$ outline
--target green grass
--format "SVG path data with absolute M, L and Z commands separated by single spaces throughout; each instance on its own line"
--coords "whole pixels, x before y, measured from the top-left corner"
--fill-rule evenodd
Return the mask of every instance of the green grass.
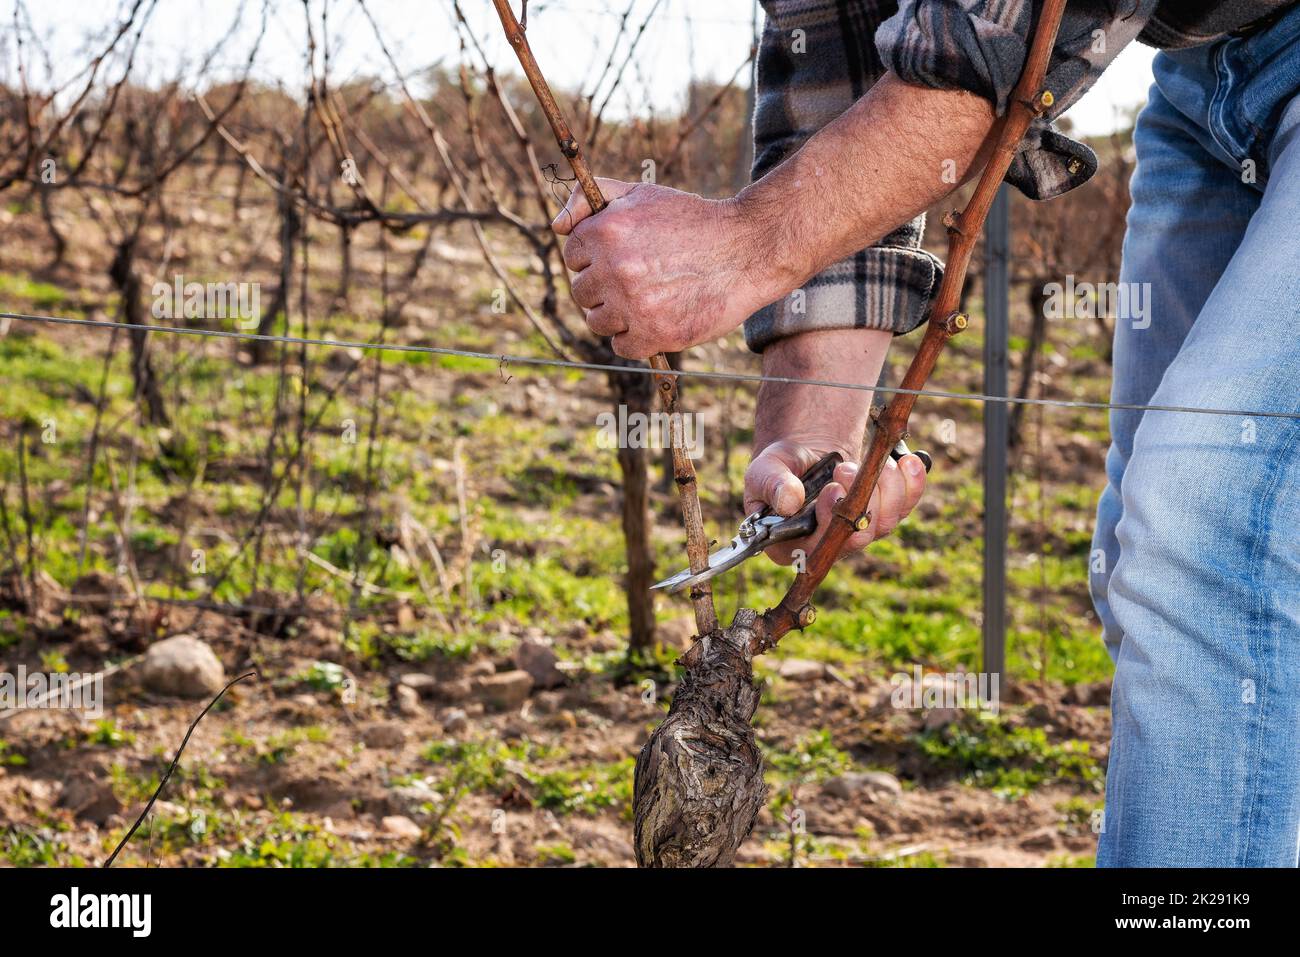
M 0 766 L 20 767 L 26 764 L 27 760 L 24 756 L 13 749 L 13 745 L 3 739 L 0 739 Z
M 925 869 L 946 867 L 947 863 L 941 856 L 929 851 L 922 851 L 918 853 L 898 856 L 884 855 L 878 858 L 868 860 L 863 866 L 873 868 Z
M 0 831 L 0 860 L 12 867 L 84 867 L 88 863 L 78 855 L 70 854 L 67 842 L 59 837 L 55 828 L 46 827 L 36 830 L 7 827 Z
M 516 787 L 522 787 L 535 806 L 561 814 L 595 814 L 605 809 L 616 809 L 624 818 L 630 815 L 634 760 L 630 758 L 606 763 L 585 763 L 539 771 L 536 764 L 545 758 L 552 761 L 564 759 L 563 752 L 528 742 L 509 743 L 497 740 L 483 739 L 460 742 L 451 739 L 431 742 L 423 752 L 424 759 L 435 766 L 439 790 L 504 794 Z
M 634 759 L 630 757 L 620 761 L 541 772 L 525 771 L 528 780 L 535 790 L 534 805 L 562 814 L 581 813 L 594 815 L 605 809 L 614 808 L 624 819 L 631 820 L 631 811 Z
M 83 742 L 88 745 L 115 748 L 128 745 L 135 742 L 135 735 L 121 729 L 111 719 L 101 719 L 83 733 Z
M 849 755 L 834 746 L 829 731 L 819 730 L 808 734 L 798 740 L 791 749 L 784 750 L 759 742 L 764 754 L 764 765 L 768 783 L 777 786 L 793 783 L 797 784 L 820 781 L 853 769 L 853 762 Z
M 572 865 L 576 860 L 576 855 L 572 847 L 563 843 L 553 843 L 549 844 L 538 844 L 533 848 L 536 856 L 536 864 L 543 866 L 561 866 Z
M 1044 784 L 1065 781 L 1098 793 L 1104 781 L 1104 771 L 1087 742 L 1071 740 L 1058 744 L 1050 742 L 1043 728 L 1012 725 L 1005 715 L 966 714 L 958 723 L 917 735 L 914 740 L 922 755 L 938 768 L 953 772 L 967 785 L 991 789 L 1001 797 L 1015 799 Z
M 393 851 L 377 855 L 358 851 L 347 841 L 289 812 L 284 812 L 274 817 L 268 825 L 249 834 L 230 836 L 239 838 L 227 853 L 217 856 L 218 866 L 233 868 L 414 867 L 420 862 L 403 852 Z
M 336 691 L 344 688 L 347 677 L 345 670 L 338 663 L 315 661 L 305 671 L 295 676 L 295 680 L 316 691 Z
M 498 740 L 482 740 L 458 741 L 449 739 L 431 742 L 422 753 L 425 760 L 434 765 L 440 783 L 453 785 L 469 791 L 499 790 L 507 784 L 511 767 L 524 764 L 531 758 L 544 756 L 547 752 L 535 745 L 528 743 L 509 744 Z
M 449 560 L 460 545 L 460 520 L 450 463 L 455 440 L 461 437 L 473 508 L 475 597 L 467 610 L 462 594 L 447 603 L 434 588 L 436 610 L 463 623 L 452 635 L 432 627 L 394 635 L 371 624 L 386 602 L 366 596 L 348 645 L 365 664 L 466 657 L 495 643 L 501 626 L 537 625 L 557 634 L 577 623 L 590 630 L 626 630 L 625 560 L 616 499 L 584 495 L 585 482 L 618 480 L 615 453 L 596 448 L 594 413 L 524 416 L 502 411 L 493 386 L 461 391 L 462 403 L 436 404 L 390 393 L 380 405 L 375 522 L 392 522 L 399 500 L 430 531 Z M 206 598 L 203 583 L 226 571 L 216 600 L 241 602 L 256 588 L 321 595 L 346 608 L 352 599 L 349 583 L 303 561 L 295 547 L 272 535 L 264 544 L 255 577 L 252 548 L 237 558 L 230 540 L 204 541 L 205 573 L 194 575 L 175 558 L 191 550 L 179 543 L 176 500 L 203 469 L 192 500 L 237 538 L 250 526 L 261 505 L 261 471 L 278 386 L 274 364 L 255 369 L 234 366 L 221 348 L 175 354 L 160 342 L 154 356 L 165 377 L 180 354 L 186 401 L 170 403 L 174 424 L 167 432 L 140 426 L 133 416 L 128 350 L 121 348 L 109 369 L 105 423 L 113 426 L 94 471 L 87 567 L 114 571 L 119 528 L 106 504 L 114 481 L 133 483 L 130 542 L 149 593 Z M 819 593 L 817 626 L 784 639 L 780 653 L 889 672 L 917 663 L 946 670 L 980 668 L 980 490 L 971 465 L 953 469 L 940 460 L 927 497 L 938 515 L 912 519 L 863 558 L 839 565 Z M 1044 547 L 1023 542 L 1038 521 L 1038 488 L 1030 474 L 1017 476 L 1009 577 L 1010 675 L 1012 680 L 1096 681 L 1111 673 L 1087 599 L 1088 530 L 1096 490 L 1079 482 L 1048 485 Z M 98 338 L 79 351 L 19 330 L 0 340 L 0 416 L 28 424 L 31 487 L 67 489 L 31 502 L 42 567 L 66 587 L 77 574 L 86 451 L 103 364 Z M 317 555 L 386 589 L 406 594 L 424 622 L 436 620 L 415 573 L 373 540 L 358 542 L 359 517 L 366 506 L 366 455 L 371 413 L 362 375 L 327 406 L 325 396 L 337 371 L 314 352 L 307 374 L 309 415 L 323 412 L 306 454 L 305 510 Z M 790 572 L 760 561 L 747 566 L 743 603 L 760 608 L 776 603 L 788 583 Z M 723 487 L 716 431 L 700 470 L 711 535 L 728 535 L 735 516 L 715 514 Z M 654 545 L 660 574 L 683 563 L 673 495 L 655 492 L 654 508 L 665 515 Z M 492 352 L 496 338 L 476 319 L 445 320 L 430 338 Z M 978 407 L 936 400 L 918 420 L 914 444 L 933 446 L 924 415 L 954 416 L 962 436 L 978 429 Z M 497 375 L 497 362 L 411 356 L 399 360 L 428 364 L 416 376 Z M 314 330 L 362 340 L 379 334 L 378 322 L 353 315 L 334 315 Z M 0 293 L 24 302 L 55 302 L 63 290 L 0 275 Z M 978 368 L 978 334 L 956 343 L 944 366 L 954 381 Z M 297 527 L 299 484 L 291 477 L 273 503 L 273 525 Z M 1048 420 L 1102 441 L 1105 416 L 1085 412 Z M 726 620 L 738 605 L 731 578 L 720 581 L 720 612 Z M 729 484 L 738 489 L 746 462 L 742 446 L 731 455 Z M 22 627 L 0 615 L 0 646 L 18 640 Z M 15 475 L 17 455 L 12 442 L 0 449 L 0 471 Z M 545 380 L 563 404 L 565 383 L 589 380 L 570 373 Z M 750 435 L 747 413 L 728 420 L 738 443 Z M 660 599 L 661 616 L 687 614 L 683 599 Z M 40 430 L 53 418 L 57 441 L 39 445 Z M 296 409 L 299 380 L 295 372 L 285 402 Z M 284 446 L 275 455 L 276 475 L 288 466 Z M 901 367 L 910 344 L 904 343 L 889 362 Z M 507 368 L 517 379 L 538 371 Z M 342 438 L 349 419 L 357 441 Z M 16 488 L 7 501 L 16 515 Z
M 65 290 L 52 284 L 9 273 L 0 273 L 0 300 L 11 306 L 27 303 L 39 310 L 51 311 L 55 310 L 70 297 Z M 13 303 L 17 299 L 21 303 Z
M 258 749 L 257 756 L 259 761 L 269 764 L 281 764 L 294 755 L 301 746 L 309 744 L 326 744 L 332 739 L 332 733 L 328 728 L 313 725 L 293 728 L 273 734 L 267 738 L 264 746 Z

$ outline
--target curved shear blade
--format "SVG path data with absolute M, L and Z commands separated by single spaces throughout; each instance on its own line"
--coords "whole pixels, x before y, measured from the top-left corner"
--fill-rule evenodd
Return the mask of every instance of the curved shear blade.
M 747 540 L 737 535 L 728 546 L 709 555 L 709 567 L 697 574 L 692 574 L 689 568 L 652 586 L 652 590 L 665 590 L 670 594 L 675 594 L 697 583 L 708 580 L 746 560 L 758 551 L 761 546 L 761 540 L 757 537 L 752 537 Z

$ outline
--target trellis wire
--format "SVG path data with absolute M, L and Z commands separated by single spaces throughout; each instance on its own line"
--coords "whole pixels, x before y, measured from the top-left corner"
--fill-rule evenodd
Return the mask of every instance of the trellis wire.
M 656 371 L 646 366 L 588 362 L 420 345 L 300 337 L 208 329 L 128 323 L 113 321 L 0 312 L 0 319 L 215 338 L 353 349 L 452 356 L 497 362 L 503 366 L 511 364 L 629 374 L 656 375 Z M 955 400 L 1094 410 L 1122 410 L 1206 414 L 1236 417 L 1274 418 L 1300 421 L 1300 413 L 1153 404 L 1122 403 L 1006 396 L 927 389 L 920 390 L 807 378 L 709 370 L 672 370 L 671 376 L 708 380 L 805 385 L 889 394 L 903 394 Z

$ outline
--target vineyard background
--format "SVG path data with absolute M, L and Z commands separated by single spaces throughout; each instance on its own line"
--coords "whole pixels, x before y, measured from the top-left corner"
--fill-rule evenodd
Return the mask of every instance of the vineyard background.
M 621 404 L 648 409 L 648 378 L 456 356 L 80 327 L 0 318 L 0 671 L 109 671 L 102 719 L 54 710 L 0 715 L 0 861 L 15 865 L 99 863 L 158 782 L 198 703 L 159 692 L 137 663 L 153 643 L 186 634 L 209 644 L 229 677 L 255 669 L 200 726 L 166 795 L 121 858 L 123 865 L 629 865 L 632 759 L 673 693 L 673 660 L 693 634 L 686 599 L 650 598 L 643 586 L 684 564 L 683 536 L 664 454 L 600 448 L 597 416 Z M 330 33 L 342 3 L 293 5 L 309 80 L 284 89 L 259 76 L 257 45 L 239 52 L 242 70 L 218 83 L 135 79 L 133 58 L 152 5 L 140 0 L 90 39 L 87 67 L 56 90 L 40 86 L 41 32 L 24 3 L 14 5 L 0 105 L 0 308 L 6 313 L 238 331 L 229 317 L 156 318 L 154 283 L 258 283 L 262 334 L 606 362 L 614 357 L 583 331 L 547 224 L 567 195 L 564 166 L 526 87 L 449 3 L 462 57 L 407 76 L 385 54 L 366 77 L 332 75 L 330 51 L 358 38 Z M 927 396 L 918 402 L 911 441 L 937 459 L 925 500 L 894 536 L 837 568 L 820 595 L 818 622 L 757 663 L 766 690 L 757 730 L 768 759 L 772 804 L 739 858 L 745 865 L 1088 865 L 1106 753 L 1110 669 L 1087 596 L 1088 540 L 1108 434 L 1104 411 L 1025 406 L 1013 412 L 1008 671 L 999 715 L 893 708 L 891 675 L 979 669 L 981 405 Z M 1094 141 L 1104 169 L 1090 184 L 1051 205 L 1013 205 L 1012 389 L 1024 397 L 1106 401 L 1109 375 L 1109 320 L 1045 321 L 1046 282 L 1115 280 L 1131 159 L 1127 132 Z M 601 113 L 642 84 L 636 50 L 666 11 L 623 20 L 591 87 L 564 91 L 599 175 L 637 179 L 652 161 L 658 182 L 715 196 L 737 188 L 747 165 L 748 72 L 692 84 L 676 112 Z M 683 379 L 683 404 L 703 420 L 704 454 L 697 462 L 707 527 L 720 539 L 736 524 L 752 432 L 754 383 Z M 940 362 L 935 388 L 980 392 L 982 289 L 976 275 L 966 301 L 975 321 Z M 719 616 L 779 600 L 789 572 L 759 560 L 718 581 Z M 736 334 L 680 357 L 685 369 L 756 373 L 759 364 Z M 393 25 L 358 9 L 351 26 L 391 51 Z M 888 363 L 896 382 L 915 342 L 902 338 Z M 533 3 L 533 18 L 565 14 Z

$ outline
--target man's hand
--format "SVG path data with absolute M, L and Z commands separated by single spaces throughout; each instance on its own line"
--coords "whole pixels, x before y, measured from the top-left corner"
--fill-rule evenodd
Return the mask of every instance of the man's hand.
M 573 272 L 573 297 L 586 312 L 587 325 L 596 335 L 613 337 L 612 347 L 619 356 L 642 360 L 658 352 L 673 352 L 720 337 L 738 327 L 752 312 L 785 293 L 781 271 L 773 268 L 771 252 L 752 231 L 734 200 L 711 200 L 658 185 L 601 179 L 597 181 L 610 205 L 594 217 L 580 188 L 574 190 L 565 208 L 551 225 L 557 234 L 568 237 L 564 250 L 565 265 Z
M 856 477 L 862 440 L 868 420 L 872 395 L 870 391 L 768 381 L 760 387 L 756 415 L 754 447 L 757 451 L 745 475 L 745 514 L 768 504 L 781 515 L 790 516 L 802 506 L 804 495 L 800 476 L 829 451 L 838 451 L 845 459 L 817 500 L 818 529 L 811 537 L 769 547 L 767 554 L 780 564 L 790 564 L 797 549 L 809 555 L 831 521 L 831 509 Z M 892 335 L 887 332 L 864 330 L 829 330 L 799 334 L 775 342 L 763 352 L 763 372 L 769 376 L 822 379 L 872 387 L 877 381 Z M 871 523 L 868 529 L 851 535 L 839 558 L 863 548 L 872 541 L 889 533 L 918 503 L 927 481 L 924 463 L 912 453 L 895 462 L 889 458 L 870 500 Z
M 770 444 L 753 459 L 745 477 L 745 513 L 749 514 L 769 503 L 782 516 L 793 515 L 804 503 L 803 487 L 798 477 L 829 451 L 788 438 Z M 869 503 L 871 519 L 868 529 L 850 535 L 838 558 L 861 550 L 875 540 L 889 534 L 919 501 L 926 483 L 925 463 L 916 455 L 910 454 L 897 461 L 889 457 Z M 767 554 L 780 565 L 791 564 L 796 550 L 809 555 L 830 525 L 833 505 L 846 494 L 859 469 L 858 462 L 846 460 L 836 468 L 833 481 L 823 489 L 817 500 L 818 530 L 808 538 L 777 544 L 766 550 Z

